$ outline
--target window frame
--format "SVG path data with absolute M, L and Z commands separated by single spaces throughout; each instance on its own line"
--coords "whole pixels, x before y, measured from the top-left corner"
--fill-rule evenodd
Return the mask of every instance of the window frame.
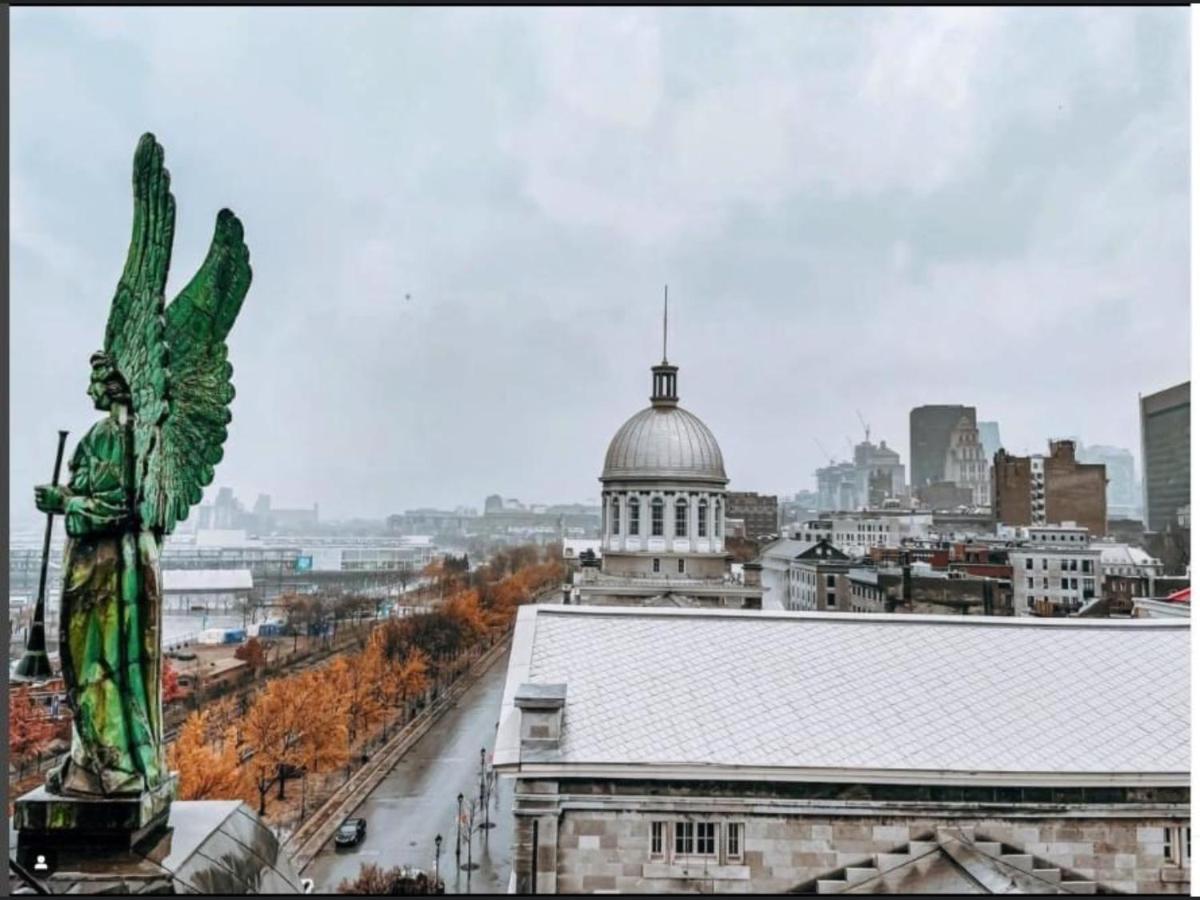
M 636 496 L 628 498 L 627 505 L 629 515 L 629 525 L 628 532 L 630 536 L 638 536 L 640 533 L 640 503 L 637 497 Z
M 664 502 L 662 498 L 655 497 L 651 502 L 651 536 L 656 537 L 664 537 Z
M 745 823 L 740 820 L 736 821 L 729 821 L 724 824 L 724 844 L 723 848 L 724 854 L 724 859 L 727 864 L 742 864 L 745 857 Z M 736 853 L 729 850 L 732 835 L 736 835 Z
M 669 823 L 667 820 L 653 820 L 650 824 L 648 851 L 649 859 L 653 861 L 664 861 L 668 858 L 667 849 L 667 827 Z M 654 848 L 657 836 L 659 848 L 657 853 Z
M 673 538 L 684 538 L 688 537 L 688 509 L 689 505 L 685 499 L 681 498 L 675 502 L 674 532 Z M 681 528 L 681 512 L 682 514 L 682 531 Z

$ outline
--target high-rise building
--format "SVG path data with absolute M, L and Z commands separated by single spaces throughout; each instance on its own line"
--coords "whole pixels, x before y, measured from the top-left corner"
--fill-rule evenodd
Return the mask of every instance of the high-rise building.
M 1001 449 L 996 455 L 993 470 L 993 511 L 998 524 L 1018 526 L 1033 526 L 1074 522 L 1087 528 L 1092 536 L 1103 536 L 1107 529 L 1106 482 L 1104 465 L 1098 464 L 1081 464 L 1076 460 L 1074 441 L 1050 441 L 1050 454 L 1016 458 Z
M 854 447 L 854 455 L 856 491 L 857 496 L 854 508 L 880 509 L 884 500 L 898 498 L 903 495 L 905 486 L 904 469 L 899 453 L 887 446 L 886 441 L 881 441 L 877 446 L 865 440 Z
M 991 463 L 985 454 L 979 439 L 979 432 L 973 421 L 973 416 L 963 415 L 951 432 L 944 467 L 945 479 L 959 488 L 970 490 L 972 506 L 989 506 L 991 501 L 990 476 Z
M 1180 511 L 1190 504 L 1190 381 L 1140 398 L 1140 409 L 1145 520 L 1150 531 L 1162 531 L 1179 522 Z
M 819 511 L 853 510 L 857 507 L 856 469 L 852 462 L 835 463 L 831 461 L 830 465 L 816 470 L 818 501 Z
M 910 484 L 914 491 L 927 485 L 948 480 L 945 474 L 946 457 L 951 444 L 951 434 L 965 416 L 973 429 L 976 424 L 976 411 L 974 407 L 958 405 L 928 405 L 914 408 L 910 413 Z
M 1002 446 L 998 421 L 977 422 L 979 441 L 983 448 L 986 459 L 990 462 L 994 459 L 994 455 Z
M 1083 446 L 1077 443 L 1077 459 L 1082 462 L 1105 465 L 1107 481 L 1107 502 L 1109 519 L 1142 519 L 1142 504 L 1133 455 L 1128 449 L 1112 446 L 1099 445 Z

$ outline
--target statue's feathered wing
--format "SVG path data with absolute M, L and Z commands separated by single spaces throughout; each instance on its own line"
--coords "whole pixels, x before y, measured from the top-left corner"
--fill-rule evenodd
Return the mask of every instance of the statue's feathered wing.
M 134 370 L 149 369 L 148 373 L 137 376 L 139 387 L 134 387 L 135 451 L 139 476 L 138 505 L 143 526 L 167 534 L 186 517 L 191 506 L 199 502 L 223 453 L 234 390 L 225 340 L 239 312 L 251 281 L 248 249 L 244 242 L 242 225 L 233 213 L 225 208 L 218 213 L 214 235 L 206 259 L 194 277 L 163 312 L 162 290 L 167 276 L 165 264 L 157 290 L 157 306 L 149 302 L 143 327 L 134 303 L 124 315 L 127 349 L 124 354 L 135 362 Z M 135 198 L 138 194 L 139 162 L 146 146 L 151 172 L 149 183 L 169 184 L 160 148 L 149 134 L 143 138 L 135 158 Z M 175 204 L 166 190 L 165 208 L 171 212 L 153 217 L 155 223 L 171 221 L 166 233 L 166 257 L 168 265 Z M 112 334 L 121 296 L 120 287 L 108 328 Z M 139 244 L 138 213 L 135 200 L 134 246 Z
M 141 138 L 135 153 L 133 169 L 134 212 L 131 242 L 124 269 L 117 287 L 106 328 L 104 348 L 130 386 L 134 416 L 134 449 L 137 484 L 143 483 L 148 462 L 158 446 L 162 424 L 168 413 L 169 380 L 164 295 L 173 241 L 175 206 L 170 190 L 169 174 L 163 166 L 163 149 L 149 133 Z

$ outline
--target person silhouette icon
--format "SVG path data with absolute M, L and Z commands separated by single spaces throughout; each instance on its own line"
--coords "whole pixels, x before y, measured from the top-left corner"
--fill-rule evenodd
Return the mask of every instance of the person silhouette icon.
M 33 868 L 36 871 L 48 871 L 49 867 L 44 854 L 37 854 Z

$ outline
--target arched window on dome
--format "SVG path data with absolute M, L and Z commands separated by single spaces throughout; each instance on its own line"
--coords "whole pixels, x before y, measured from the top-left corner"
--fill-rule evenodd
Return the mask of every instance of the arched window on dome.
M 663 536 L 664 519 L 664 506 L 662 498 L 656 498 L 651 502 L 652 522 L 652 536 Z
M 675 537 L 686 537 L 688 532 L 688 505 L 686 500 L 682 498 L 676 501 L 675 514 Z
M 620 535 L 620 511 L 618 498 L 614 497 L 611 501 L 611 507 L 610 518 L 611 524 L 610 531 L 612 535 Z
M 701 499 L 698 506 L 698 536 L 702 538 L 707 537 L 708 511 L 708 503 L 706 499 Z
M 628 532 L 630 536 L 638 536 L 640 533 L 640 504 L 638 498 L 636 496 L 628 498 L 628 509 L 629 519 Z

